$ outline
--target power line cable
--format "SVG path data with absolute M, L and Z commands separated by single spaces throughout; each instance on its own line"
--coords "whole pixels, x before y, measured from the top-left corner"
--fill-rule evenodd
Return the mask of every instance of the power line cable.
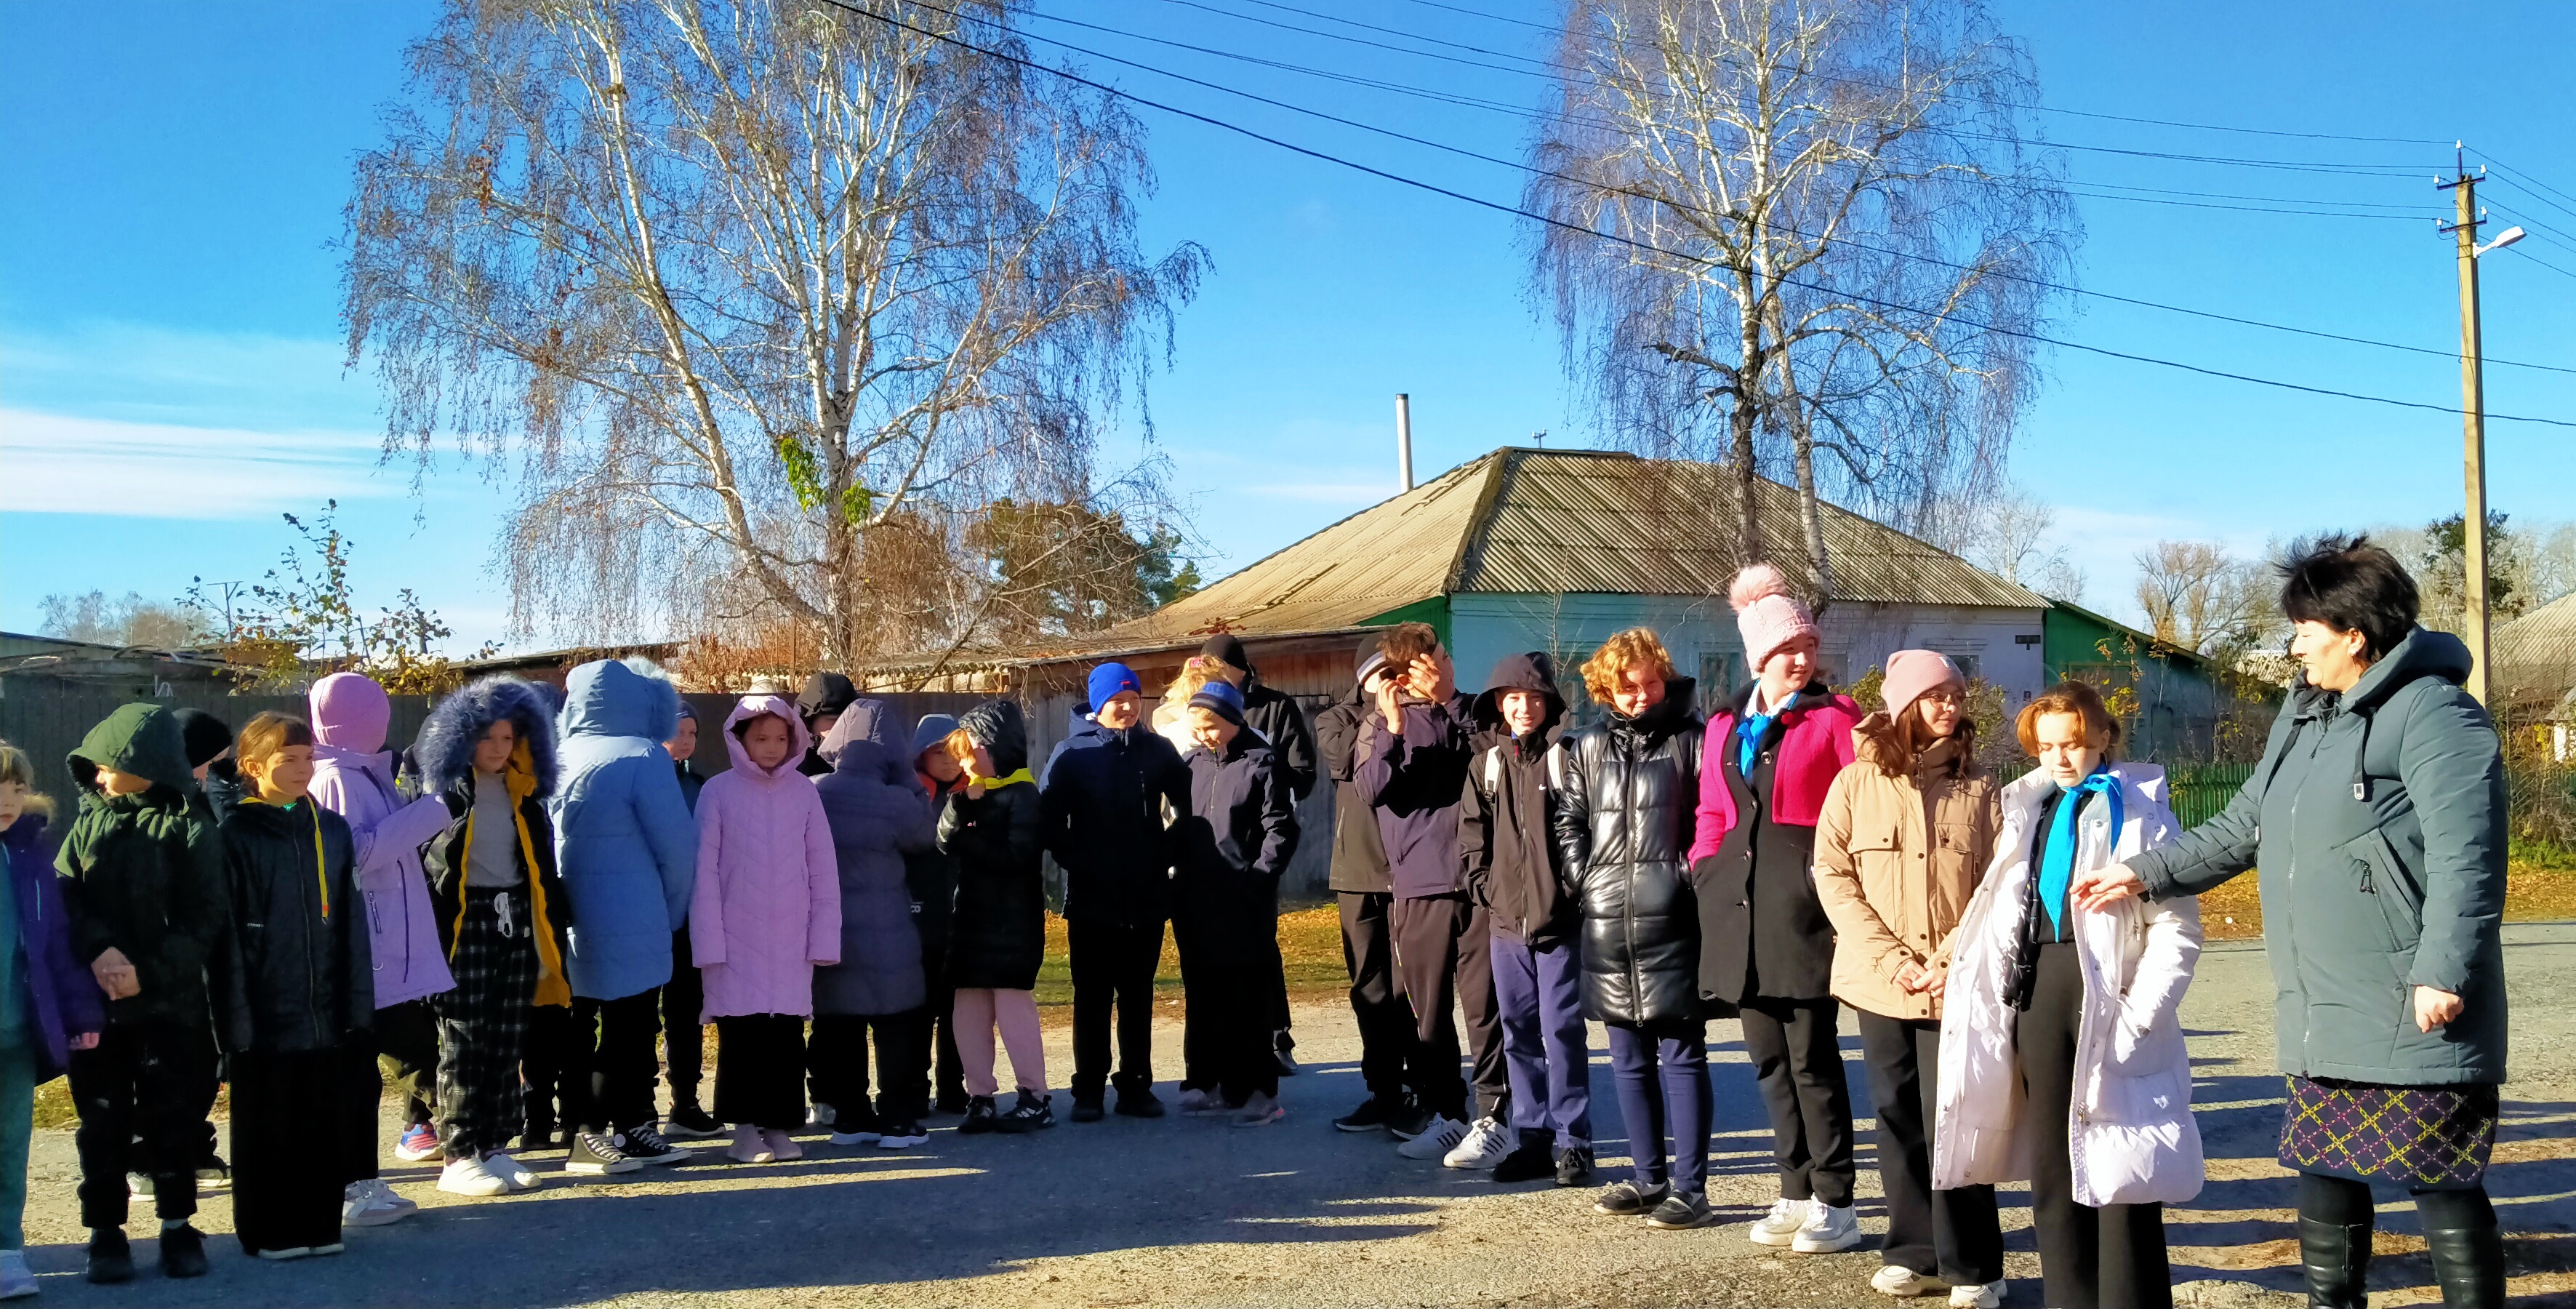
M 1714 267 L 1711 261 L 1669 250 L 1615 233 L 1603 232 L 1293 143 L 1239 124 L 1142 96 L 1067 70 L 918 26 L 847 0 L 823 0 L 831 6 L 989 58 L 1047 74 L 1118 99 L 1198 122 L 1300 155 L 1484 209 L 1672 258 Z M 2066 340 L 1953 315 L 1943 316 L 1963 325 L 2037 343 L 2218 378 L 2298 392 L 2457 416 L 2465 411 L 2454 407 L 2347 391 L 2232 372 Z M 1882 308 L 1921 314 L 1921 308 L 1781 277 L 1778 284 L 1815 291 Z M 2488 412 L 2483 416 L 2491 421 L 2520 422 L 2576 429 L 2576 420 Z M 989 21 L 967 17 L 915 0 L 915 6 L 967 22 Z

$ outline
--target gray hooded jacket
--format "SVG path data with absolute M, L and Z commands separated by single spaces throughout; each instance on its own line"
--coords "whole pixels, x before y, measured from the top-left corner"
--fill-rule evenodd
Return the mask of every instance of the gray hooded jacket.
M 2461 689 L 2471 664 L 2458 638 L 2418 627 L 2340 696 L 2298 683 L 2277 720 L 2256 773 L 2224 812 L 2174 842 L 2129 861 L 2152 899 L 2198 894 L 2258 865 L 2267 946 L 2277 985 L 2276 1034 L 2284 1073 L 2392 1085 L 2499 1083 L 2506 1079 L 2507 1004 L 2499 931 L 2506 872 L 2506 787 L 2497 734 L 2485 710 Z M 2418 984 L 2456 993 L 2465 1001 L 2460 1017 L 2428 1034 L 2416 1029 L 2412 993 Z

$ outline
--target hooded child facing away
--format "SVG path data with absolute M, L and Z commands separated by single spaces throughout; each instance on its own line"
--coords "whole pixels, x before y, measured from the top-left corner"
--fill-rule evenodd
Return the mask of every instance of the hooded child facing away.
M 427 847 L 427 864 L 443 951 L 458 980 L 456 988 L 433 999 L 440 1035 L 438 1154 L 445 1160 L 439 1188 L 452 1194 L 491 1196 L 518 1189 L 524 1171 L 501 1152 L 527 1121 L 520 1066 L 536 1007 L 567 1015 L 573 1000 L 567 978 L 569 893 L 556 870 L 556 840 L 548 802 L 557 789 L 557 751 L 550 708 L 529 683 L 503 677 L 476 682 L 441 702 L 424 727 L 417 750 L 426 786 L 451 822 Z
M 221 839 L 197 802 L 179 724 L 170 711 L 150 704 L 128 704 L 94 727 L 67 760 L 81 806 L 57 858 L 77 957 L 86 960 L 108 1000 L 107 1023 L 98 1046 L 71 1055 L 72 1091 L 82 1119 L 79 1135 L 82 1223 L 92 1229 L 88 1272 L 92 1281 L 124 1281 L 134 1272 L 122 1227 L 128 1215 L 128 1170 L 153 1177 L 155 1208 L 164 1222 L 161 1255 L 165 1273 L 193 1277 L 206 1271 L 201 1236 L 186 1221 L 196 1210 L 195 1166 L 202 1147 L 214 1048 L 205 967 L 227 928 Z
M 797 768 L 810 744 L 793 706 L 777 696 L 749 696 L 732 709 L 723 728 L 733 767 L 709 780 L 698 801 L 699 876 L 688 916 L 694 957 L 702 973 L 706 1011 L 719 1027 L 715 1117 L 738 1125 L 729 1156 L 741 1164 L 800 1158 L 790 1134 L 804 1125 L 805 1021 L 813 1012 L 815 969 L 841 963 L 842 898 L 831 828 L 822 798 Z
M 673 764 L 661 743 L 672 736 L 678 719 L 679 694 L 667 679 L 638 671 L 626 662 L 605 659 L 576 667 L 567 677 L 560 727 L 561 781 L 553 805 L 562 876 L 572 898 L 570 980 L 575 997 L 608 1001 L 638 995 L 663 985 L 671 975 L 670 937 L 688 918 L 696 877 L 699 842 Z
M 354 874 L 354 843 L 346 821 L 309 798 L 314 738 L 305 722 L 285 715 L 261 712 L 243 728 L 237 750 L 244 791 L 222 824 L 230 915 L 215 974 L 219 1038 L 230 1061 L 235 1228 L 245 1254 L 276 1260 L 340 1252 L 345 1192 L 343 1171 L 333 1153 L 302 1148 L 310 1139 L 346 1139 L 344 1116 L 376 1108 L 346 1094 L 353 1061 L 374 1062 L 374 1046 L 361 1035 L 375 1021 L 370 964 Z
M 935 847 L 934 824 L 898 740 L 890 708 L 882 701 L 861 698 L 844 710 L 820 749 L 835 771 L 814 780 L 834 844 L 840 893 L 840 963 L 815 971 L 811 1063 L 817 1100 L 835 1106 L 835 1142 L 901 1148 L 922 1142 L 921 1068 L 911 1066 L 920 1042 L 915 1030 L 926 1020 L 924 969 L 906 881 L 906 857 Z M 877 1071 L 877 1097 L 870 1099 L 867 1043 L 873 1031 L 882 1062 Z
M 796 700 L 796 711 L 807 731 L 809 743 L 798 770 L 808 776 L 820 777 L 833 771 L 829 761 L 822 753 L 820 743 L 844 712 L 858 699 L 858 692 L 851 679 L 840 673 L 818 672 L 810 676 Z

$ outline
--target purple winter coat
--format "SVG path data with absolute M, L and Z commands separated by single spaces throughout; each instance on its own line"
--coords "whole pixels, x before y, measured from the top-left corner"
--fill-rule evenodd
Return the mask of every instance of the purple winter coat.
M 728 716 L 723 731 L 732 767 L 705 783 L 696 812 L 699 839 L 695 887 L 688 918 L 693 959 L 703 973 L 705 1021 L 727 1016 L 813 1014 L 814 968 L 841 962 L 841 892 L 831 828 L 813 782 L 799 771 L 811 742 L 793 704 L 778 696 L 745 696 Z M 780 717 L 790 728 L 790 749 L 775 769 L 756 768 L 745 751 L 737 726 L 764 714 Z
M 376 1007 L 380 1009 L 448 991 L 455 986 L 442 949 L 420 852 L 451 820 L 444 803 L 433 795 L 405 804 L 395 787 L 394 756 L 383 751 L 391 714 L 390 700 L 380 685 L 359 674 L 339 673 L 317 680 L 307 697 L 316 741 L 311 798 L 347 821 L 353 835 L 358 884 L 367 908 Z
M 1475 723 L 1470 700 L 1455 694 L 1447 703 L 1405 701 L 1401 736 L 1391 735 L 1372 705 L 1367 708 L 1354 763 L 1354 784 L 1361 798 L 1374 811 L 1391 871 L 1394 894 L 1400 898 L 1426 898 L 1464 893 L 1466 886 L 1457 837 Z
M 48 1081 L 67 1071 L 70 1037 L 97 1033 L 103 1028 L 106 1000 L 89 969 L 74 959 L 69 934 L 69 918 L 49 861 L 43 856 L 41 835 L 47 821 L 41 814 L 24 814 L 0 836 L 0 856 L 16 896 L 20 944 L 28 959 L 28 1003 L 32 1029 L 40 1036 L 37 1083 Z
M 863 698 L 848 704 L 818 750 L 834 770 L 811 779 L 824 808 L 837 859 L 841 917 L 839 964 L 817 970 L 813 984 L 816 1013 L 832 1015 L 885 1015 L 911 1011 L 926 1001 L 920 934 L 915 927 L 905 875 L 906 858 L 936 849 L 934 818 L 897 738 L 890 707 L 882 701 Z

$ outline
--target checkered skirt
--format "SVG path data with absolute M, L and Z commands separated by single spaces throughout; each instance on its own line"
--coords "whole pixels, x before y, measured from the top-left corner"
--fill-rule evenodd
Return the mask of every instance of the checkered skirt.
M 2430 1189 L 2466 1188 L 2480 1184 L 2489 1162 L 2500 1114 L 2497 1085 L 2399 1086 L 2289 1076 L 2288 1106 L 2277 1158 L 2283 1165 L 2300 1171 Z

